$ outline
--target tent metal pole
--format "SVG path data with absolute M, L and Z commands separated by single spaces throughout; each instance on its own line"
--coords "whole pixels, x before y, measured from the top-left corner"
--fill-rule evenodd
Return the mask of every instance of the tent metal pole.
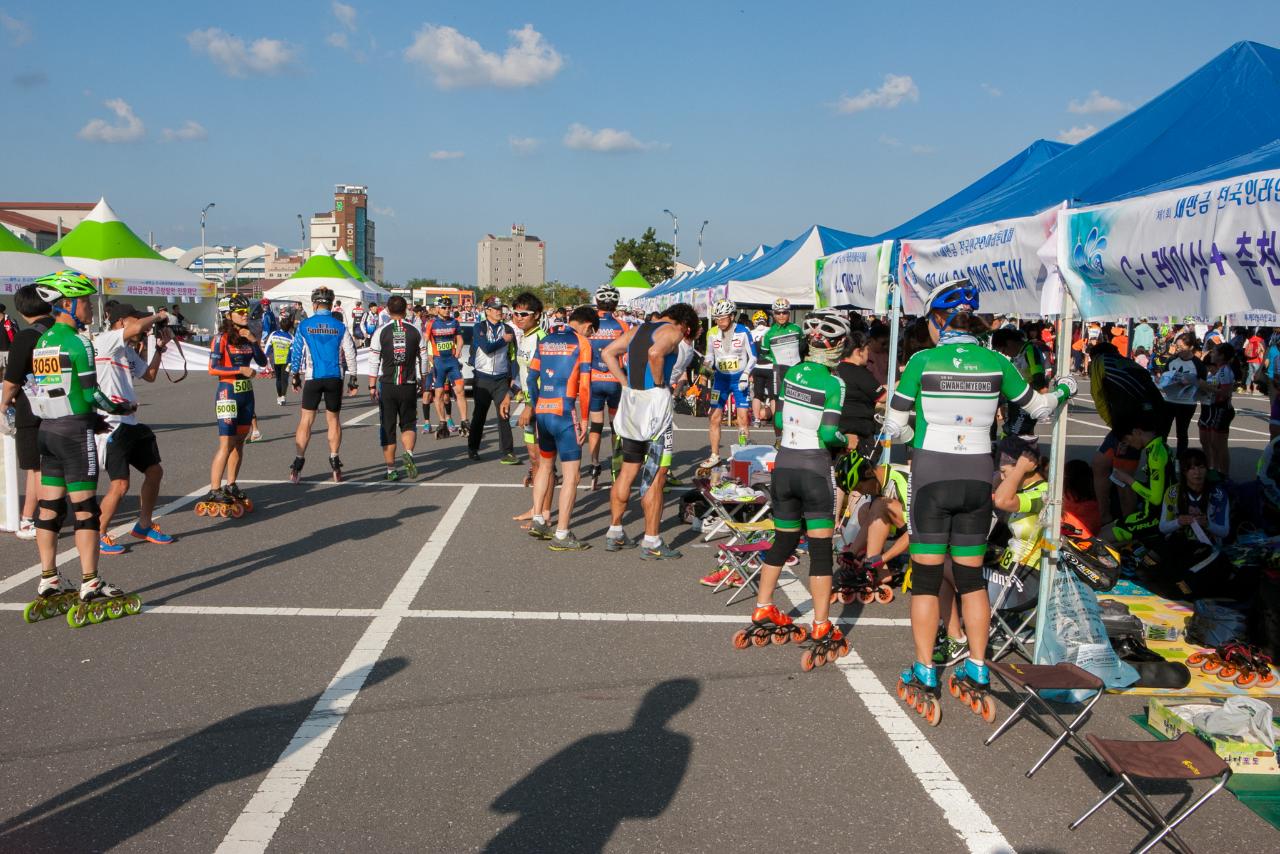
M 886 382 L 886 413 L 895 392 L 899 341 L 899 329 L 902 312 L 901 286 L 891 272 L 889 279 L 890 307 L 889 322 L 890 327 L 889 354 Z M 879 466 L 886 466 L 890 465 L 891 445 L 886 442 L 883 444 Z
M 1038 596 L 1036 609 L 1034 657 L 1037 663 L 1043 663 L 1040 652 L 1047 621 L 1045 617 L 1055 574 L 1060 564 L 1059 552 L 1062 512 L 1063 484 L 1067 439 L 1069 401 L 1060 407 L 1054 418 L 1049 465 L 1049 496 L 1042 518 L 1044 522 L 1044 537 L 1046 544 L 1041 560 Z M 1061 376 L 1063 371 L 1070 372 L 1074 301 L 1064 284 L 1057 340 L 1057 367 L 1055 378 Z

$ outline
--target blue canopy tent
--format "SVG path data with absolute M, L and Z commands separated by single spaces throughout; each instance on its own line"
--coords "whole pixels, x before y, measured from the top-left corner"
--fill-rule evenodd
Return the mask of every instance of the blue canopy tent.
M 1051 160 L 1071 148 L 1069 144 L 1040 139 L 950 197 L 894 228 L 888 230 L 873 240 L 878 241 L 903 237 L 925 236 L 931 225 L 946 219 L 955 212 L 1027 177 Z
M 1254 150 L 1219 163 L 1174 177 L 1117 197 L 1116 201 L 1229 178 L 1272 169 L 1280 169 L 1280 137 Z
M 724 290 L 728 298 L 740 304 L 768 304 L 779 298 L 786 298 L 797 306 L 811 306 L 814 301 L 815 262 L 819 258 L 847 248 L 871 242 L 871 238 L 814 224 L 793 239 L 785 242 L 726 276 L 714 285 Z
M 1047 161 L 1018 180 L 962 206 L 903 237 L 941 237 L 970 226 L 1035 215 L 1066 200 L 1078 204 L 1098 204 L 1137 193 L 1172 178 L 1242 156 L 1280 138 L 1280 112 L 1258 107 L 1280 99 L 1280 50 L 1254 42 L 1238 42 L 1157 97 L 1097 133 Z
M 646 294 L 644 305 L 650 308 L 658 307 L 656 302 L 649 302 L 654 298 L 671 297 L 678 294 L 703 290 L 746 266 L 773 249 L 762 244 L 752 251 L 730 259 L 726 258 L 709 266 L 700 273 L 690 273 L 675 277 L 656 287 Z

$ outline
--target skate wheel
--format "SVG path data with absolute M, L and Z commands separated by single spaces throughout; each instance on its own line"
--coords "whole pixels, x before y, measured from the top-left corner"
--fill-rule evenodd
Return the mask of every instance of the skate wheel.
M 807 629 L 800 627 L 792 627 L 790 634 L 790 639 L 792 643 L 797 644 L 803 643 L 807 638 L 808 634 Z
M 948 678 L 948 688 L 949 692 L 953 698 L 960 698 L 960 687 L 956 679 L 953 675 Z
M 1224 666 L 1224 662 L 1219 659 L 1211 657 L 1207 657 L 1203 660 L 1202 667 L 1205 673 L 1212 674 L 1216 672 Z
M 1199 667 L 1204 663 L 1207 657 L 1205 653 L 1197 651 L 1190 654 L 1185 662 L 1189 666 Z
M 834 663 L 840 656 L 840 649 L 838 646 L 834 646 L 827 649 L 825 656 L 826 663 Z
M 41 619 L 50 619 L 61 615 L 60 604 L 57 600 L 52 599 L 44 601 L 41 611 Z
M 741 629 L 734 634 L 732 640 L 732 644 L 734 648 L 740 650 L 747 649 L 750 645 L 748 634 L 746 629 Z
M 125 606 L 123 601 L 119 599 L 115 599 L 106 604 L 106 614 L 109 619 L 117 619 L 126 615 Z
M 812 657 L 813 663 L 815 667 L 820 667 L 826 664 L 827 660 L 827 656 L 825 652 L 819 652 L 814 653 Z
M 839 593 L 839 600 L 842 604 L 849 605 L 854 601 L 854 594 L 848 591 Z
M 983 710 L 983 704 L 981 698 L 976 695 L 971 695 L 968 702 L 971 710 L 976 714 L 982 715 Z
M 245 514 L 245 510 L 239 503 L 229 505 L 229 515 L 234 518 L 239 519 Z
M 860 591 L 857 595 L 859 603 L 863 605 L 867 605 L 871 603 L 875 597 L 874 593 L 870 591 Z
M 194 508 L 194 512 L 197 517 L 202 517 L 207 514 L 205 514 L 205 508 L 203 503 L 197 503 Z
M 23 617 L 25 623 L 32 624 L 44 618 L 44 603 L 39 600 L 27 604 L 23 610 Z
M 140 597 L 135 594 L 130 594 L 125 598 L 124 603 L 125 610 L 127 614 L 134 615 L 138 614 L 142 609 L 142 601 Z
M 1266 688 L 1270 687 L 1276 683 L 1277 679 L 1276 675 L 1269 668 L 1266 672 L 1260 675 L 1258 686 L 1261 687 Z
M 940 724 L 942 717 L 942 711 L 941 706 L 936 699 L 930 699 L 926 712 L 925 718 L 927 723 L 931 726 L 935 727 Z
M 894 599 L 894 592 L 889 586 L 881 584 L 877 590 L 875 596 L 877 602 L 881 604 L 890 604 Z
M 1237 686 L 1243 688 L 1247 688 L 1251 686 L 1259 680 L 1259 673 L 1248 671 L 1241 671 L 1234 681 Z
M 989 695 L 982 697 L 981 704 L 981 708 L 980 713 L 984 721 L 988 723 L 993 723 L 996 718 L 996 708 L 994 698 Z
M 801 660 L 801 668 L 803 672 L 809 672 L 813 670 L 815 666 L 814 654 L 813 654 L 812 650 L 805 650 L 802 655 Z
M 74 607 L 74 599 L 67 597 L 62 597 L 58 603 L 58 614 L 60 615 L 65 614 Z
M 839 652 L 839 657 L 844 657 L 848 655 L 850 650 L 849 645 L 847 641 L 842 641 L 840 645 Z
M 841 595 L 835 592 L 831 592 L 829 599 L 829 604 L 834 604 L 838 601 L 843 602 Z
M 917 713 L 922 716 L 926 715 L 929 708 L 929 701 L 923 696 L 918 696 L 914 705 L 914 708 Z
M 1232 681 L 1240 671 L 1235 665 L 1228 663 L 1223 663 L 1217 673 L 1218 677 L 1222 680 L 1227 681 Z
M 751 640 L 752 644 L 757 647 L 763 647 L 769 644 L 769 640 L 768 637 L 762 634 L 751 634 Z
M 78 604 L 68 610 L 67 617 L 68 625 L 72 628 L 81 628 L 88 624 L 89 621 L 88 608 L 82 604 Z
M 99 602 L 88 605 L 88 621 L 94 625 L 103 623 L 107 618 L 105 605 Z
M 897 695 L 900 700 L 905 700 L 906 696 L 906 686 L 900 677 L 897 686 Z
M 799 560 L 796 555 L 792 555 L 786 559 L 785 564 L 786 567 L 791 568 L 799 564 Z
M 244 505 L 246 512 L 252 512 L 254 509 L 254 505 L 251 499 L 246 498 L 244 501 Z

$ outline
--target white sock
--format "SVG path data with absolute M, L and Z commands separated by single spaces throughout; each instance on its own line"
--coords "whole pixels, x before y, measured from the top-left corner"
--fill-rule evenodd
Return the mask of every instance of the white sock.
M 971 656 L 970 661 L 975 667 L 982 667 L 985 663 L 983 661 L 974 659 Z
M 546 521 L 544 517 L 540 515 L 534 515 L 532 521 L 539 525 L 545 525 Z
M 570 531 L 557 529 L 555 532 L 555 538 L 558 540 L 562 540 L 567 539 Z
M 611 526 L 608 529 L 606 536 L 611 539 L 620 539 L 626 535 L 622 526 Z
M 656 548 L 662 545 L 662 541 L 660 536 L 654 536 L 644 535 L 642 546 L 646 548 Z

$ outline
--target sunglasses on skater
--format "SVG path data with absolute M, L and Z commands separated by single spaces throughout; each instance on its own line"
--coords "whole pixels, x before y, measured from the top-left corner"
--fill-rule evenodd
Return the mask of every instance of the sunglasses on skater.
M 532 311 L 514 310 L 512 313 L 513 316 L 518 317 L 528 317 L 532 316 L 536 313 Z

